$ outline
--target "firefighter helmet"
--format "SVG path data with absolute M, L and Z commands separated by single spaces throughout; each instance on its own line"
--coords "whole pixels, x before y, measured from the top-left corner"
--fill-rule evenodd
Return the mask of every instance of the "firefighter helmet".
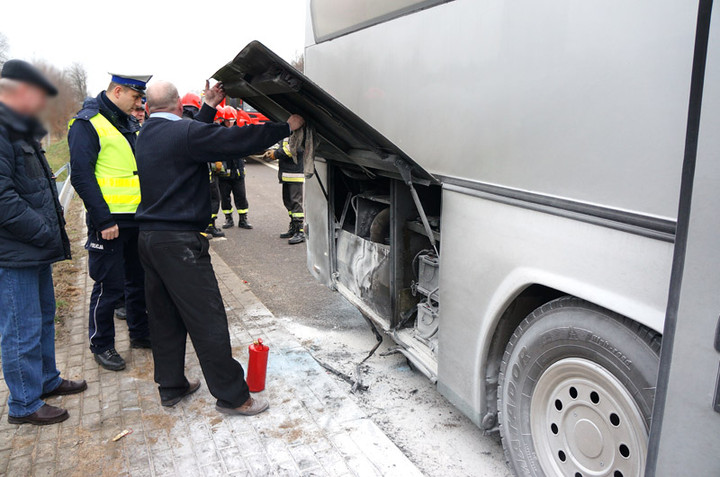
M 222 116 L 224 120 L 229 120 L 236 121 L 237 119 L 237 112 L 235 108 L 231 106 L 228 105 L 224 107 Z
M 216 110 L 216 114 L 214 118 L 215 123 L 216 122 L 223 119 L 224 115 L 224 107 L 222 106 L 217 106 Z
M 201 108 L 201 102 L 200 97 L 196 94 L 189 92 L 183 96 L 181 100 L 183 106 L 191 106 L 195 107 L 199 109 Z

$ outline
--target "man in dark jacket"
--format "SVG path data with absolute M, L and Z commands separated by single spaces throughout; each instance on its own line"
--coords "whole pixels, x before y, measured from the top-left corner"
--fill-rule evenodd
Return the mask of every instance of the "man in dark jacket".
M 212 124 L 216 107 L 225 96 L 220 84 L 206 90 L 205 103 L 195 121 L 182 120 L 182 105 L 176 89 L 171 83 L 159 82 L 148 88 L 148 102 L 151 114 L 138 138 L 136 151 L 142 198 L 136 217 L 140 224 L 139 249 L 146 275 L 146 288 L 155 372 L 162 404 L 170 407 L 199 388 L 199 381 L 188 382 L 184 371 L 185 347 L 188 333 L 192 341 L 210 392 L 217 400 L 216 410 L 228 414 L 255 415 L 267 409 L 267 400 L 250 397 L 242 366 L 233 358 L 224 306 L 210 260 L 208 240 L 200 233 L 207 225 L 211 213 L 207 174 L 208 163 L 243 157 L 274 144 L 302 125 L 303 119 L 292 115 L 287 122 L 240 128 L 227 128 Z
M 113 320 L 116 306 L 120 300 L 124 299 L 131 348 L 150 348 L 149 332 L 144 289 L 144 276 L 137 249 L 138 226 L 134 218 L 140 199 L 140 190 L 134 153 L 135 144 L 140 125 L 131 114 L 135 108 L 141 108 L 145 85 L 150 77 L 113 75 L 109 87 L 95 98 L 88 98 L 80 111 L 71 122 L 68 138 L 72 169 L 71 181 L 87 210 L 88 237 L 87 242 L 89 275 L 95 281 L 90 299 L 88 327 L 90 348 L 97 362 L 106 369 L 117 371 L 124 369 L 127 365 L 115 348 L 115 329 Z
M 66 410 L 43 403 L 48 396 L 78 393 L 87 388 L 85 381 L 74 382 L 62 379 L 55 363 L 54 331 L 55 303 L 51 264 L 70 258 L 70 245 L 64 229 L 64 219 L 52 174 L 39 141 L 46 133 L 35 118 L 44 109 L 48 95 L 56 95 L 58 90 L 35 68 L 24 61 L 10 60 L 4 64 L 0 78 L 0 328 L 3 375 L 10 392 L 8 423 L 50 424 L 63 421 L 69 417 Z

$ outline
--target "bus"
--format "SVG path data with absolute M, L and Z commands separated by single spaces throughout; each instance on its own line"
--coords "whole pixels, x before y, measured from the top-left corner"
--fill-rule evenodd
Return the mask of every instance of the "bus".
M 715 296 L 701 300 L 681 284 L 682 273 L 698 275 L 685 258 L 694 243 L 709 255 L 693 258 L 710 276 L 693 276 L 694 282 L 718 286 L 717 254 L 706 239 L 693 242 L 690 204 L 692 193 L 693 146 L 704 131 L 707 179 L 718 179 L 719 25 L 710 26 L 712 1 L 654 0 L 627 2 L 548 0 L 309 0 L 304 75 L 261 44 L 253 41 L 214 76 L 232 97 L 240 97 L 272 120 L 284 120 L 292 113 L 303 114 L 311 128 L 314 156 L 306 159 L 307 267 L 316 279 L 339 292 L 394 341 L 413 366 L 438 385 L 436 389 L 483 430 L 500 433 L 510 469 L 518 476 L 557 476 L 720 475 L 717 383 L 718 355 L 712 344 L 719 307 Z M 698 233 L 717 231 L 718 182 L 705 187 L 696 213 L 711 220 Z M 702 122 L 699 113 L 705 74 L 715 76 Z M 673 390 L 691 394 L 698 407 L 684 409 Z M 698 443 L 679 457 L 670 451 L 680 442 Z M 714 312 L 689 319 L 687 312 L 714 304 Z M 672 348 L 678 336 L 685 336 L 685 348 Z

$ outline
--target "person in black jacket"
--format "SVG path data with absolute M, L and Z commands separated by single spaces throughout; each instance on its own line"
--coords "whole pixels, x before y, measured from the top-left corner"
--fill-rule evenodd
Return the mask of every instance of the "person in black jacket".
M 51 264 L 70 258 L 70 244 L 64 229 L 65 223 L 53 176 L 39 141 L 46 133 L 35 118 L 45 107 L 47 95 L 57 95 L 55 87 L 33 66 L 20 60 L 10 60 L 4 64 L 0 78 L 0 342 L 4 380 L 10 390 L 8 423 L 50 424 L 66 420 L 69 416 L 66 410 L 46 404 L 42 399 L 55 395 L 79 393 L 88 387 L 84 381 L 75 382 L 62 379 L 56 366 L 54 343 L 55 302 Z
M 250 397 L 242 366 L 233 358 L 225 310 L 209 255 L 209 242 L 200 232 L 205 229 L 211 214 L 210 192 L 207 186 L 207 163 L 242 157 L 271 146 L 305 123 L 299 116 L 291 116 L 287 122 L 237 128 L 227 128 L 211 123 L 216 112 L 215 108 L 225 96 L 220 84 L 206 89 L 205 102 L 195 121 L 182 120 L 182 104 L 176 88 L 170 83 L 156 82 L 148 90 L 148 102 L 151 114 L 140 133 L 136 147 L 138 169 L 142 198 L 136 217 L 140 225 L 139 249 L 146 275 L 146 289 L 155 372 L 162 404 L 170 407 L 199 388 L 199 381 L 188 382 L 184 371 L 185 347 L 188 333 L 192 341 L 210 392 L 217 400 L 216 410 L 229 414 L 254 415 L 268 408 L 268 400 Z

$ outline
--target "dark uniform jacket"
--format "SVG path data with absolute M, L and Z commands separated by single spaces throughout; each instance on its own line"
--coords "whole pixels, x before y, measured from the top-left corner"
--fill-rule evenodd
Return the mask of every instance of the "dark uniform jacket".
M 223 170 L 218 173 L 218 177 L 222 180 L 236 179 L 244 176 L 245 166 L 245 159 L 234 159 L 229 161 L 223 161 Z
M 283 183 L 283 174 L 304 174 L 304 169 L 303 156 L 302 151 L 298 151 L 299 155 L 297 162 L 297 164 L 293 159 L 286 151 L 287 142 L 283 141 L 274 151 L 274 156 L 278 161 L 278 180 Z
M 73 186 L 83 201 L 88 213 L 88 227 L 99 232 L 115 225 L 122 227 L 138 226 L 134 221 L 134 214 L 112 214 L 103 196 L 95 175 L 95 168 L 100 150 L 99 138 L 95 129 L 89 120 L 99 112 L 118 129 L 128 141 L 133 151 L 135 150 L 135 143 L 140 126 L 135 118 L 123 112 L 108 99 L 104 91 L 95 98 L 87 98 L 84 103 L 69 131 L 68 140 L 70 149 L 72 170 L 71 179 Z
M 142 198 L 136 214 L 141 230 L 190 231 L 201 231 L 206 228 L 211 216 L 210 191 L 208 184 L 208 163 L 248 156 L 254 152 L 268 147 L 290 134 L 289 126 L 285 123 L 269 123 L 262 125 L 228 128 L 212 123 L 216 110 L 205 104 L 195 120 L 179 119 L 173 120 L 153 115 L 146 121 L 138 137 L 136 155 Z
M 0 267 L 16 268 L 45 265 L 70 258 L 70 244 L 64 229 L 65 222 L 53 176 L 38 139 L 46 133 L 36 121 L 19 115 L 0 102 Z

